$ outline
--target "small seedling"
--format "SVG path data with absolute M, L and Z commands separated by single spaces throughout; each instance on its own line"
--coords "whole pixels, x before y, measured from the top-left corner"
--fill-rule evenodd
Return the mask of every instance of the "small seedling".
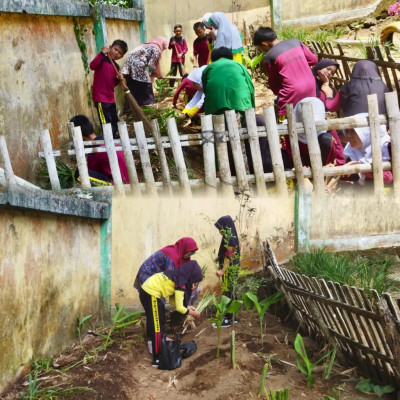
M 253 303 L 259 317 L 260 329 L 260 334 L 261 344 L 263 344 L 263 324 L 264 316 L 266 312 L 270 306 L 278 301 L 282 297 L 282 293 L 278 292 L 274 294 L 259 302 L 257 297 L 254 293 L 247 292 L 242 296 L 243 302 L 247 310 L 251 309 Z
M 269 395 L 267 392 L 266 395 L 266 400 L 288 400 L 290 391 L 289 388 L 285 388 L 285 389 L 278 390 L 275 392 L 271 389 Z
M 240 309 L 243 301 L 232 300 L 226 296 L 221 295 L 219 303 L 216 298 L 213 299 L 215 307 L 217 308 L 216 324 L 217 326 L 217 347 L 216 358 L 219 358 L 220 339 L 221 325 L 224 318 L 227 313 L 232 314 L 236 314 Z
M 384 386 L 375 384 L 368 379 L 364 379 L 362 380 L 361 380 L 357 383 L 356 387 L 360 392 L 367 393 L 373 392 L 379 396 L 377 397 L 381 397 L 385 394 L 388 393 L 392 393 L 395 391 L 395 387 L 391 385 L 386 385 Z
M 268 361 L 264 366 L 262 372 L 259 389 L 258 396 L 260 396 L 264 393 L 266 392 L 265 385 L 265 383 L 270 363 Z
M 310 388 L 315 382 L 315 377 L 312 373 L 313 369 L 326 358 L 331 355 L 332 351 L 330 351 L 324 355 L 318 360 L 314 364 L 310 361 L 307 354 L 302 336 L 298 333 L 294 342 L 294 346 L 297 353 L 300 355 L 301 359 L 296 358 L 297 364 L 300 371 L 306 375 L 307 379 L 307 388 Z

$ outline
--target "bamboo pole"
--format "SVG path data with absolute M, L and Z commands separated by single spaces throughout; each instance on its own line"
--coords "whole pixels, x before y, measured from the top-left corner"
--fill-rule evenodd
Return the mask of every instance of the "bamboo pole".
M 304 102 L 302 105 L 302 117 L 305 131 L 307 139 L 308 148 L 310 159 L 311 167 L 313 178 L 313 182 L 314 190 L 317 196 L 321 196 L 325 195 L 325 186 L 322 161 L 320 149 L 318 140 L 317 133 L 313 111 L 312 104 L 308 102 Z
M 2 133 L 0 136 L 0 151 L 1 157 L 3 161 L 4 166 L 5 186 L 10 190 L 14 190 L 17 186 L 17 184 L 15 176 L 13 171 L 12 166 L 7 147 L 5 137 Z
M 111 125 L 112 124 L 108 123 L 103 125 L 103 131 L 105 143 L 106 148 L 112 176 L 113 180 L 113 184 L 115 188 L 117 194 L 124 195 L 125 193 L 118 161 L 118 158 L 116 152 Z
M 151 122 L 152 128 L 152 132 L 156 149 L 158 154 L 158 158 L 160 163 L 162 176 L 162 180 L 164 187 L 164 191 L 168 196 L 172 196 L 173 194 L 170 175 L 167 160 L 164 149 L 160 130 L 157 119 L 152 119 Z
M 400 197 L 400 116 L 398 98 L 396 92 L 392 92 L 388 93 L 385 93 L 386 107 L 388 116 L 390 133 L 391 137 L 391 149 L 392 157 L 391 161 L 392 165 L 393 181 L 393 185 L 394 193 L 395 197 Z
M 231 146 L 233 158 L 235 166 L 237 180 L 239 191 L 244 192 L 249 191 L 249 187 L 247 179 L 246 170 L 244 161 L 242 151 L 239 134 L 239 131 L 236 118 L 236 114 L 234 110 L 225 110 L 225 115 L 227 123 L 229 138 Z
M 177 129 L 176 122 L 175 118 L 168 118 L 167 121 L 168 132 L 173 153 L 180 184 L 184 196 L 189 197 L 192 195 L 188 176 L 184 158 L 180 141 L 179 134 Z
M 267 194 L 266 186 L 264 178 L 264 172 L 261 152 L 258 134 L 257 129 L 256 118 L 254 108 L 245 111 L 245 115 L 248 135 L 249 135 L 249 142 L 255 178 L 256 182 L 257 192 L 258 196 L 266 196 Z
M 287 196 L 288 192 L 287 193 L 286 179 L 281 151 L 281 147 L 277 124 L 276 125 L 275 112 L 273 106 L 269 106 L 264 108 L 264 113 L 266 124 L 266 128 L 270 151 L 277 193 L 280 196 Z
M 91 187 L 88 170 L 87 163 L 84 150 L 84 146 L 82 137 L 81 126 L 75 127 L 73 123 L 69 123 L 68 128 L 71 133 L 74 145 L 77 163 L 78 170 L 82 188 L 87 189 Z
M 372 94 L 367 96 L 368 106 L 368 110 L 370 121 L 371 147 L 372 145 L 372 163 L 374 186 L 374 194 L 378 196 L 383 195 L 384 191 L 383 171 L 382 166 L 382 156 L 380 140 L 379 119 L 379 113 L 377 96 L 376 94 Z
M 206 193 L 209 195 L 217 195 L 216 170 L 215 154 L 214 145 L 214 136 L 212 120 L 212 115 L 202 115 L 201 117 L 202 135 L 203 139 L 202 143 L 203 149 L 204 169 L 205 175 Z
M 53 190 L 60 190 L 61 188 L 57 171 L 55 159 L 52 151 L 52 147 L 50 135 L 48 129 L 42 131 L 41 136 L 42 144 L 43 148 L 50 180 L 51 186 Z
M 140 158 L 141 162 L 147 190 L 147 194 L 157 196 L 157 192 L 154 177 L 150 160 L 150 157 L 148 149 L 147 144 L 143 123 L 140 121 L 134 123 L 134 128 L 138 145 Z
M 126 123 L 126 121 L 118 122 L 118 128 L 120 139 L 124 154 L 126 164 L 130 181 L 131 190 L 131 194 L 141 197 L 142 196 L 139 184 L 139 181 L 136 169 L 132 151 L 130 145 L 129 137 Z
M 218 164 L 221 183 L 221 187 L 223 195 L 230 196 L 234 194 L 228 154 L 227 143 L 227 133 L 225 130 L 225 120 L 224 115 L 216 115 L 212 117 L 213 123 L 213 127 L 215 134 L 216 148 L 218 160 Z
M 25 180 L 14 175 L 16 182 L 17 186 L 21 188 L 24 188 L 30 190 L 42 190 L 37 186 L 36 186 Z M 0 167 L 0 185 L 4 186 L 8 186 L 8 184 L 6 180 L 6 173 L 4 169 Z
M 300 193 L 304 193 L 304 175 L 302 161 L 301 159 L 297 133 L 296 128 L 296 121 L 294 113 L 293 104 L 287 104 L 286 107 L 286 112 L 288 124 L 288 130 L 290 141 L 291 148 L 297 183 Z

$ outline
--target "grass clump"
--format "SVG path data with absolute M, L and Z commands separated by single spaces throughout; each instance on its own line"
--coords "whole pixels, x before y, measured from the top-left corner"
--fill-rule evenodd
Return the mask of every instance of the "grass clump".
M 392 291 L 399 289 L 399 282 L 390 277 L 396 262 L 381 253 L 377 253 L 368 255 L 362 255 L 357 253 L 349 254 L 330 253 L 324 250 L 318 250 L 307 253 L 297 254 L 291 259 L 295 272 L 311 277 L 321 278 L 327 281 L 337 282 L 343 285 L 354 286 L 368 290 L 376 290 L 379 294 Z

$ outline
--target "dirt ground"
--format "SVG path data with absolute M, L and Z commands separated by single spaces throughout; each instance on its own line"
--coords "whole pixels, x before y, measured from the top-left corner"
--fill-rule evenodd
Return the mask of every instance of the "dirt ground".
M 290 387 L 290 399 L 301 399 L 316 400 L 325 399 L 325 395 L 332 395 L 333 388 L 341 388 L 341 400 L 354 400 L 371 398 L 371 395 L 360 393 L 354 387 L 359 378 L 351 368 L 335 365 L 330 380 L 323 380 L 321 369 L 316 374 L 317 380 L 312 388 L 307 389 L 304 376 L 297 368 L 293 343 L 296 332 L 282 323 L 276 316 L 267 313 L 265 318 L 266 332 L 263 346 L 260 342 L 258 319 L 255 313 L 250 319 L 250 313 L 244 312 L 238 316 L 239 322 L 230 328 L 222 329 L 221 340 L 221 354 L 219 359 L 215 359 L 217 338 L 216 331 L 207 318 L 203 317 L 198 321 L 196 329 L 182 336 L 182 342 L 196 340 L 198 351 L 189 358 L 182 360 L 181 368 L 171 371 L 163 371 L 151 367 L 151 357 L 143 340 L 140 326 L 130 329 L 124 337 L 117 338 L 116 343 L 106 351 L 99 354 L 95 362 L 73 368 L 64 373 L 59 372 L 67 366 L 83 359 L 84 354 L 78 345 L 56 358 L 52 363 L 59 365 L 58 369 L 40 376 L 44 386 L 59 385 L 66 387 L 86 386 L 95 390 L 96 394 L 88 392 L 76 392 L 65 398 L 77 400 L 114 399 L 127 400 L 135 399 L 168 400 L 209 399 L 215 400 L 252 399 L 257 398 L 262 369 L 268 359 L 271 363 L 266 382 L 266 388 L 276 390 Z M 236 348 L 238 368 L 232 369 L 230 355 L 230 334 L 234 328 L 236 335 Z M 305 337 L 306 346 L 310 359 L 315 360 L 321 356 L 321 348 Z M 8 400 L 16 400 L 21 393 L 27 389 L 27 381 L 1 399 Z M 88 334 L 84 341 L 85 346 L 98 346 L 100 338 Z M 395 398 L 387 395 L 384 399 Z

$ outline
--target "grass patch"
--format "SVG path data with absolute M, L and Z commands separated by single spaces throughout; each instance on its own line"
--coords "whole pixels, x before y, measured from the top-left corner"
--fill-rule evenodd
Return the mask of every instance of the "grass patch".
M 318 250 L 307 253 L 297 254 L 291 260 L 295 272 L 311 277 L 321 278 L 327 281 L 332 281 L 347 285 L 365 289 L 368 292 L 372 289 L 376 290 L 379 294 L 398 290 L 400 286 L 398 281 L 390 277 L 396 262 L 390 258 L 381 253 L 377 252 L 375 254 L 363 255 L 356 253 L 338 254 L 340 253 L 330 253 L 324 250 Z

